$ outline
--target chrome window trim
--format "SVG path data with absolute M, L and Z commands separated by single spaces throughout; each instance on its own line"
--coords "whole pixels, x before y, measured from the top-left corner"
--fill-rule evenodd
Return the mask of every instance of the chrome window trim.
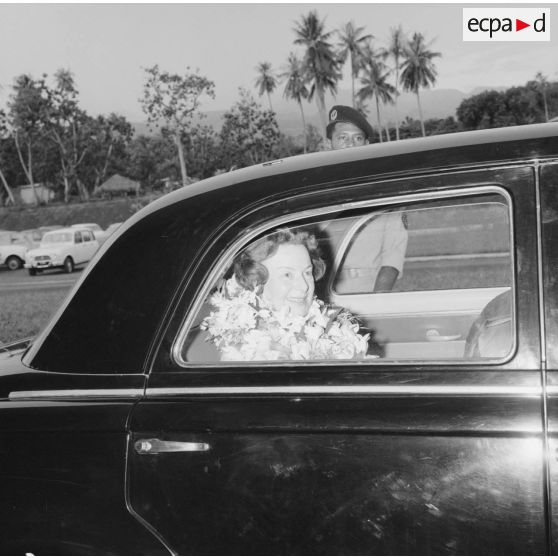
M 444 385 L 427 385 L 423 386 L 409 385 L 330 385 L 324 386 L 303 385 L 299 386 L 247 386 L 213 387 L 154 388 L 147 388 L 146 397 L 184 396 L 199 395 L 258 395 L 262 396 L 271 395 L 381 395 L 460 396 L 483 396 L 492 395 L 499 396 L 542 397 L 542 390 L 541 386 L 479 385 L 456 385 L 452 386 Z M 558 385 L 552 390 L 558 394 Z
M 25 400 L 48 399 L 61 399 L 106 398 L 113 399 L 117 398 L 136 399 L 144 396 L 144 388 L 134 388 L 132 389 L 79 389 L 57 390 L 40 390 L 20 391 L 10 392 L 8 396 L 9 400 Z
M 223 396 L 256 395 L 260 396 L 275 395 L 341 395 L 448 396 L 507 396 L 527 398 L 540 398 L 543 394 L 543 386 L 479 385 L 383 385 L 325 385 L 277 386 L 245 386 L 211 387 L 147 388 L 145 394 L 148 398 L 182 396 Z M 45 390 L 13 392 L 9 394 L 9 401 L 52 400 L 77 400 L 106 398 L 112 400 L 116 398 L 139 398 L 144 396 L 144 389 L 120 390 L 82 389 L 84 390 Z M 558 385 L 547 387 L 546 391 L 549 396 L 558 396 Z
M 287 223 L 292 223 L 312 217 L 324 216 L 349 209 L 407 204 L 431 200 L 442 200 L 486 194 L 499 194 L 506 200 L 508 208 L 512 271 L 515 271 L 515 258 L 513 238 L 514 224 L 512 198 L 502 185 L 494 183 L 471 184 L 440 191 L 415 193 L 356 202 L 347 202 L 323 208 L 302 211 L 294 215 L 283 215 L 258 226 L 231 244 L 220 257 L 208 275 L 203 286 L 199 287 L 191 310 L 185 318 L 172 345 L 171 357 L 182 369 L 187 370 L 198 367 L 217 369 L 234 366 L 234 362 L 225 362 L 197 363 L 185 361 L 182 357 L 182 348 L 192 323 L 206 299 L 210 289 L 230 265 L 239 249 L 264 232 Z M 514 305 L 512 315 L 514 338 L 509 353 L 501 359 L 485 359 L 477 361 L 469 360 L 468 364 L 482 363 L 495 365 L 504 363 L 513 357 L 517 349 L 516 310 Z M 402 362 L 409 365 L 442 364 L 457 366 L 464 362 L 456 359 L 427 360 L 408 359 Z M 374 363 L 375 359 L 362 359 L 364 360 L 338 361 L 330 364 L 337 365 L 348 362 L 357 366 L 367 366 Z M 304 361 L 285 361 L 273 363 L 265 361 L 265 366 L 274 365 L 274 367 L 299 366 Z M 402 360 L 377 359 L 383 365 L 401 365 Z M 310 362 L 304 362 L 304 366 L 323 366 L 331 363 L 317 360 Z M 237 363 L 243 367 L 262 367 L 262 361 L 253 363 L 245 362 Z M 515 300 L 516 286 L 515 273 L 512 273 L 511 289 Z M 400 178 L 391 180 L 412 180 L 412 176 L 404 179 Z M 510 165 L 510 168 L 523 168 L 518 165 Z M 372 185 L 371 182 L 360 186 Z

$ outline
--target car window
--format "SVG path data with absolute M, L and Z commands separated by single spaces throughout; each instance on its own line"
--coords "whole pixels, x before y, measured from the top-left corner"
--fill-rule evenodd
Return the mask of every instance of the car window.
M 478 195 L 455 195 L 446 199 L 426 200 L 395 206 L 373 206 L 319 215 L 311 219 L 287 221 L 248 241 L 233 253 L 224 254 L 220 271 L 207 286 L 192 321 L 185 321 L 172 353 L 178 364 L 273 361 L 277 363 L 303 360 L 320 362 L 342 360 L 372 363 L 385 360 L 454 361 L 506 358 L 514 347 L 513 308 L 513 260 L 511 246 L 510 202 L 503 193 L 486 192 Z
M 88 231 L 84 231 L 82 232 L 83 240 L 84 242 L 88 242 L 91 241 L 91 233 Z
M 76 232 L 74 236 L 76 245 L 78 243 L 82 243 L 82 233 L 80 232 Z
M 382 213 L 372 212 L 352 224 L 350 235 L 345 229 L 345 243 L 342 247 L 341 259 L 333 280 L 333 287 L 337 294 L 366 293 L 380 290 L 373 287 L 381 266 L 392 266 L 398 270 L 397 280 L 390 289 L 396 292 L 505 286 L 510 283 L 510 237 L 507 205 L 498 201 L 477 201 L 473 202 L 441 203 L 412 206 L 403 210 Z

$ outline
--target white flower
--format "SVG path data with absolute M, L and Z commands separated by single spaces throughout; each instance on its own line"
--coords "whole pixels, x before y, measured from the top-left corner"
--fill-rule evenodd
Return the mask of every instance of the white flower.
M 256 312 L 254 308 L 247 304 L 243 304 L 230 308 L 228 318 L 231 323 L 235 325 L 236 328 L 245 329 L 253 329 L 256 325 Z
M 336 359 L 352 359 L 355 355 L 355 348 L 354 343 L 352 343 L 348 340 L 340 340 L 332 345 L 331 350 L 332 356 Z
M 369 334 L 363 336 L 358 333 L 359 327 L 355 320 L 347 313 L 328 307 L 321 301 L 314 299 L 306 316 L 292 316 L 287 308 L 277 311 L 273 310 L 255 291 L 244 290 L 233 278 L 226 281 L 222 288 L 210 297 L 210 302 L 215 308 L 202 322 L 201 327 L 209 332 L 208 340 L 214 343 L 221 352 L 221 360 L 226 361 L 337 359 L 349 359 L 366 356 Z
M 314 325 L 308 324 L 304 326 L 304 332 L 307 338 L 311 343 L 315 343 L 324 332 L 324 328 L 319 325 Z

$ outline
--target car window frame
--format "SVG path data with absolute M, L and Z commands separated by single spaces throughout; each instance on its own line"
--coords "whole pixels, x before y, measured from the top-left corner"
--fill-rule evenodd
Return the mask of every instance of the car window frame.
M 355 366 L 402 366 L 447 365 L 455 368 L 465 365 L 502 365 L 513 359 L 518 347 L 517 305 L 516 300 L 517 285 L 514 234 L 515 228 L 513 198 L 504 185 L 495 181 L 480 183 L 470 183 L 440 191 L 440 190 L 389 196 L 343 203 L 292 213 L 271 219 L 256 226 L 230 242 L 204 276 L 203 285 L 198 289 L 193 302 L 178 328 L 170 348 L 170 358 L 179 368 L 179 372 L 204 369 L 221 370 L 228 368 L 259 368 L 263 366 L 282 369 L 294 366 L 307 368 L 330 367 L 349 363 Z M 182 358 L 183 347 L 189 332 L 211 290 L 219 279 L 231 265 L 237 252 L 249 244 L 252 240 L 268 231 L 285 224 L 333 214 L 352 209 L 397 206 L 434 200 L 438 201 L 477 196 L 483 194 L 498 194 L 506 200 L 508 212 L 511 274 L 512 314 L 512 324 L 513 338 L 508 352 L 504 357 L 475 359 L 447 359 L 431 360 L 378 358 L 374 359 L 332 360 L 237 361 L 194 362 L 186 361 Z M 398 296 L 399 292 L 372 293 L 373 296 Z M 424 294 L 434 291 L 419 291 Z

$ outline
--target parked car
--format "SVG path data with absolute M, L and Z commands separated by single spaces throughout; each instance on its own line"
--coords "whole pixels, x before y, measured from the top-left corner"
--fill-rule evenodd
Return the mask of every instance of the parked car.
M 46 233 L 41 240 L 40 247 L 27 251 L 25 266 L 28 270 L 29 274 L 33 276 L 44 270 L 57 268 L 61 268 L 67 273 L 73 272 L 76 266 L 80 266 L 89 262 L 100 246 L 90 229 L 76 227 L 56 230 Z
M 50 323 L 34 340 L 5 347 L 0 360 L 0 513 L 2 554 L 361 554 L 549 554 L 558 548 L 558 157 L 558 123 L 429 137 L 298 156 L 227 173 L 168 194 L 133 215 L 100 249 Z M 297 360 L 276 355 L 276 360 L 224 360 L 202 327 L 230 279 L 232 261 L 254 242 L 285 226 L 315 232 L 326 268 L 315 289 L 321 299 L 350 310 L 353 327 L 371 336 L 366 351 L 353 358 Z M 390 292 L 374 292 L 365 247 L 374 242 L 368 223 L 383 214 L 397 215 L 409 235 L 403 270 Z
M 86 228 L 93 231 L 96 240 L 101 244 L 105 241 L 108 235 L 98 224 L 94 223 L 80 223 L 71 225 L 72 228 Z
M 57 225 L 56 224 L 52 225 L 43 225 L 38 227 L 38 229 L 44 233 L 54 230 L 57 230 L 65 227 L 61 225 Z
M 0 265 L 4 266 L 13 271 L 21 268 L 24 264 L 28 247 L 25 238 L 19 233 L 15 231 L 0 231 Z

